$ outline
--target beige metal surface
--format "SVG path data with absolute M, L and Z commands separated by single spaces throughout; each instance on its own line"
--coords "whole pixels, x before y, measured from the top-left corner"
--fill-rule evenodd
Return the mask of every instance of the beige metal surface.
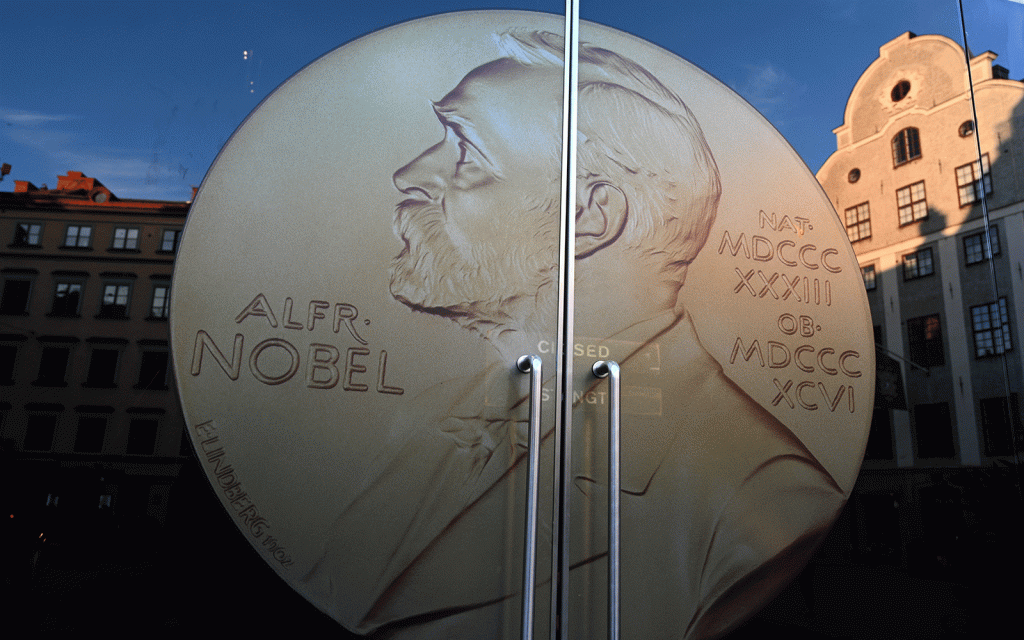
M 554 372 L 555 296 L 561 62 L 546 47 L 561 41 L 531 32 L 561 32 L 561 18 L 541 14 L 481 12 L 432 17 L 366 36 L 319 59 L 279 88 L 241 126 L 212 167 L 192 208 L 173 283 L 172 330 L 176 373 L 191 436 L 212 484 L 252 545 L 283 579 L 348 628 L 365 633 L 385 626 L 399 637 L 514 637 L 519 623 L 528 380 L 514 369 L 519 355 L 536 352 Z M 623 367 L 622 637 L 703 637 L 730 627 L 782 586 L 818 542 L 852 488 L 866 439 L 874 388 L 873 338 L 859 270 L 839 220 L 807 168 L 773 128 L 727 87 L 671 54 L 621 32 L 587 23 L 581 51 L 575 331 L 577 393 L 573 459 L 571 636 L 583 638 L 603 634 L 606 398 L 589 368 L 595 359 L 616 359 Z M 540 546 L 551 546 L 550 502 L 541 517 Z M 549 561 L 541 554 L 538 603 L 545 604 Z M 540 460 L 552 466 L 551 442 L 545 439 Z M 556 408 L 544 406 L 547 434 Z

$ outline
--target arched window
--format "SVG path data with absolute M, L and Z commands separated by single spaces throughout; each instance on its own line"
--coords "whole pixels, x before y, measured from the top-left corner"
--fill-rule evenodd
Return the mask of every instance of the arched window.
M 906 128 L 898 133 L 892 140 L 892 145 L 894 166 L 899 166 L 909 161 L 917 158 L 921 156 L 921 151 L 918 128 Z

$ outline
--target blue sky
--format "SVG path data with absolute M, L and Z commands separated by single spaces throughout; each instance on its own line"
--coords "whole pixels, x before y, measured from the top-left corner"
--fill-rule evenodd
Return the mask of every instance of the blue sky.
M 560 1 L 395 1 L 378 8 L 347 0 L 327 2 L 113 2 L 97 1 L 57 2 L 0 0 L 0 160 L 14 167 L 0 189 L 12 191 L 15 178 L 55 186 L 56 176 L 75 169 L 99 179 L 121 197 L 185 200 L 199 183 L 222 145 L 259 101 L 297 70 L 323 54 L 363 34 L 422 15 L 476 8 L 514 8 L 558 12 L 565 6 Z M 726 0 L 698 5 L 672 0 L 619 2 L 581 0 L 582 18 L 607 24 L 645 38 L 689 60 L 728 84 L 756 107 L 784 134 L 814 172 L 836 147 L 832 129 L 841 124 L 848 92 L 883 44 L 905 31 L 943 34 L 962 42 L 957 0 Z M 970 50 L 993 50 L 1014 79 L 1024 78 L 1024 5 L 1016 0 L 964 0 Z

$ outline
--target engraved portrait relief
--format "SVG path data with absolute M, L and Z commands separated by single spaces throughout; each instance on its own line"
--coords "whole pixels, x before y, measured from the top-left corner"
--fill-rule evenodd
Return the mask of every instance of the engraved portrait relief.
M 542 31 L 514 31 L 498 36 L 498 57 L 472 70 L 432 107 L 442 129 L 438 141 L 395 171 L 392 179 L 399 199 L 392 227 L 402 247 L 391 263 L 390 294 L 413 311 L 449 319 L 494 347 L 499 365 L 466 379 L 439 381 L 394 419 L 395 442 L 382 453 L 354 497 L 334 519 L 316 559 L 299 580 L 306 595 L 351 630 L 382 637 L 514 637 L 518 620 L 505 610 L 518 604 L 519 583 L 502 567 L 520 530 L 510 533 L 509 511 L 521 517 L 526 454 L 525 396 L 489 398 L 495 375 L 507 375 L 517 356 L 538 351 L 538 338 L 554 325 L 557 306 L 562 39 Z M 622 514 L 622 597 L 624 638 L 712 637 L 734 626 L 771 597 L 801 568 L 846 500 L 845 489 L 796 434 L 732 380 L 705 347 L 686 308 L 687 291 L 703 291 L 687 271 L 701 251 L 716 251 L 718 239 L 708 242 L 724 193 L 714 152 L 686 101 L 640 64 L 611 50 L 580 43 L 574 313 L 594 351 L 620 361 L 637 409 L 623 427 Z M 571 585 L 591 584 L 573 592 L 573 637 L 588 637 L 602 628 L 607 542 L 604 538 L 608 475 L 581 444 L 572 471 L 571 528 L 594 533 L 570 539 Z M 600 444 L 604 412 L 593 410 L 596 382 L 579 373 L 574 428 Z M 541 544 L 551 544 L 550 514 L 542 514 Z M 553 445 L 549 431 L 541 444 L 549 459 Z M 778 243 L 780 257 L 796 244 Z

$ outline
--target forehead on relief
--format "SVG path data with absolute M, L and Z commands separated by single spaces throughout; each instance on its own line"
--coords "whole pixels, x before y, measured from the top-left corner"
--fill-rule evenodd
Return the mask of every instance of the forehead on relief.
M 457 86 L 434 106 L 439 113 L 457 113 L 469 119 L 473 119 L 486 116 L 491 119 L 502 118 L 518 118 L 525 121 L 548 121 L 560 128 L 563 71 L 558 67 L 526 66 L 510 58 L 501 58 L 480 66 L 469 72 Z

